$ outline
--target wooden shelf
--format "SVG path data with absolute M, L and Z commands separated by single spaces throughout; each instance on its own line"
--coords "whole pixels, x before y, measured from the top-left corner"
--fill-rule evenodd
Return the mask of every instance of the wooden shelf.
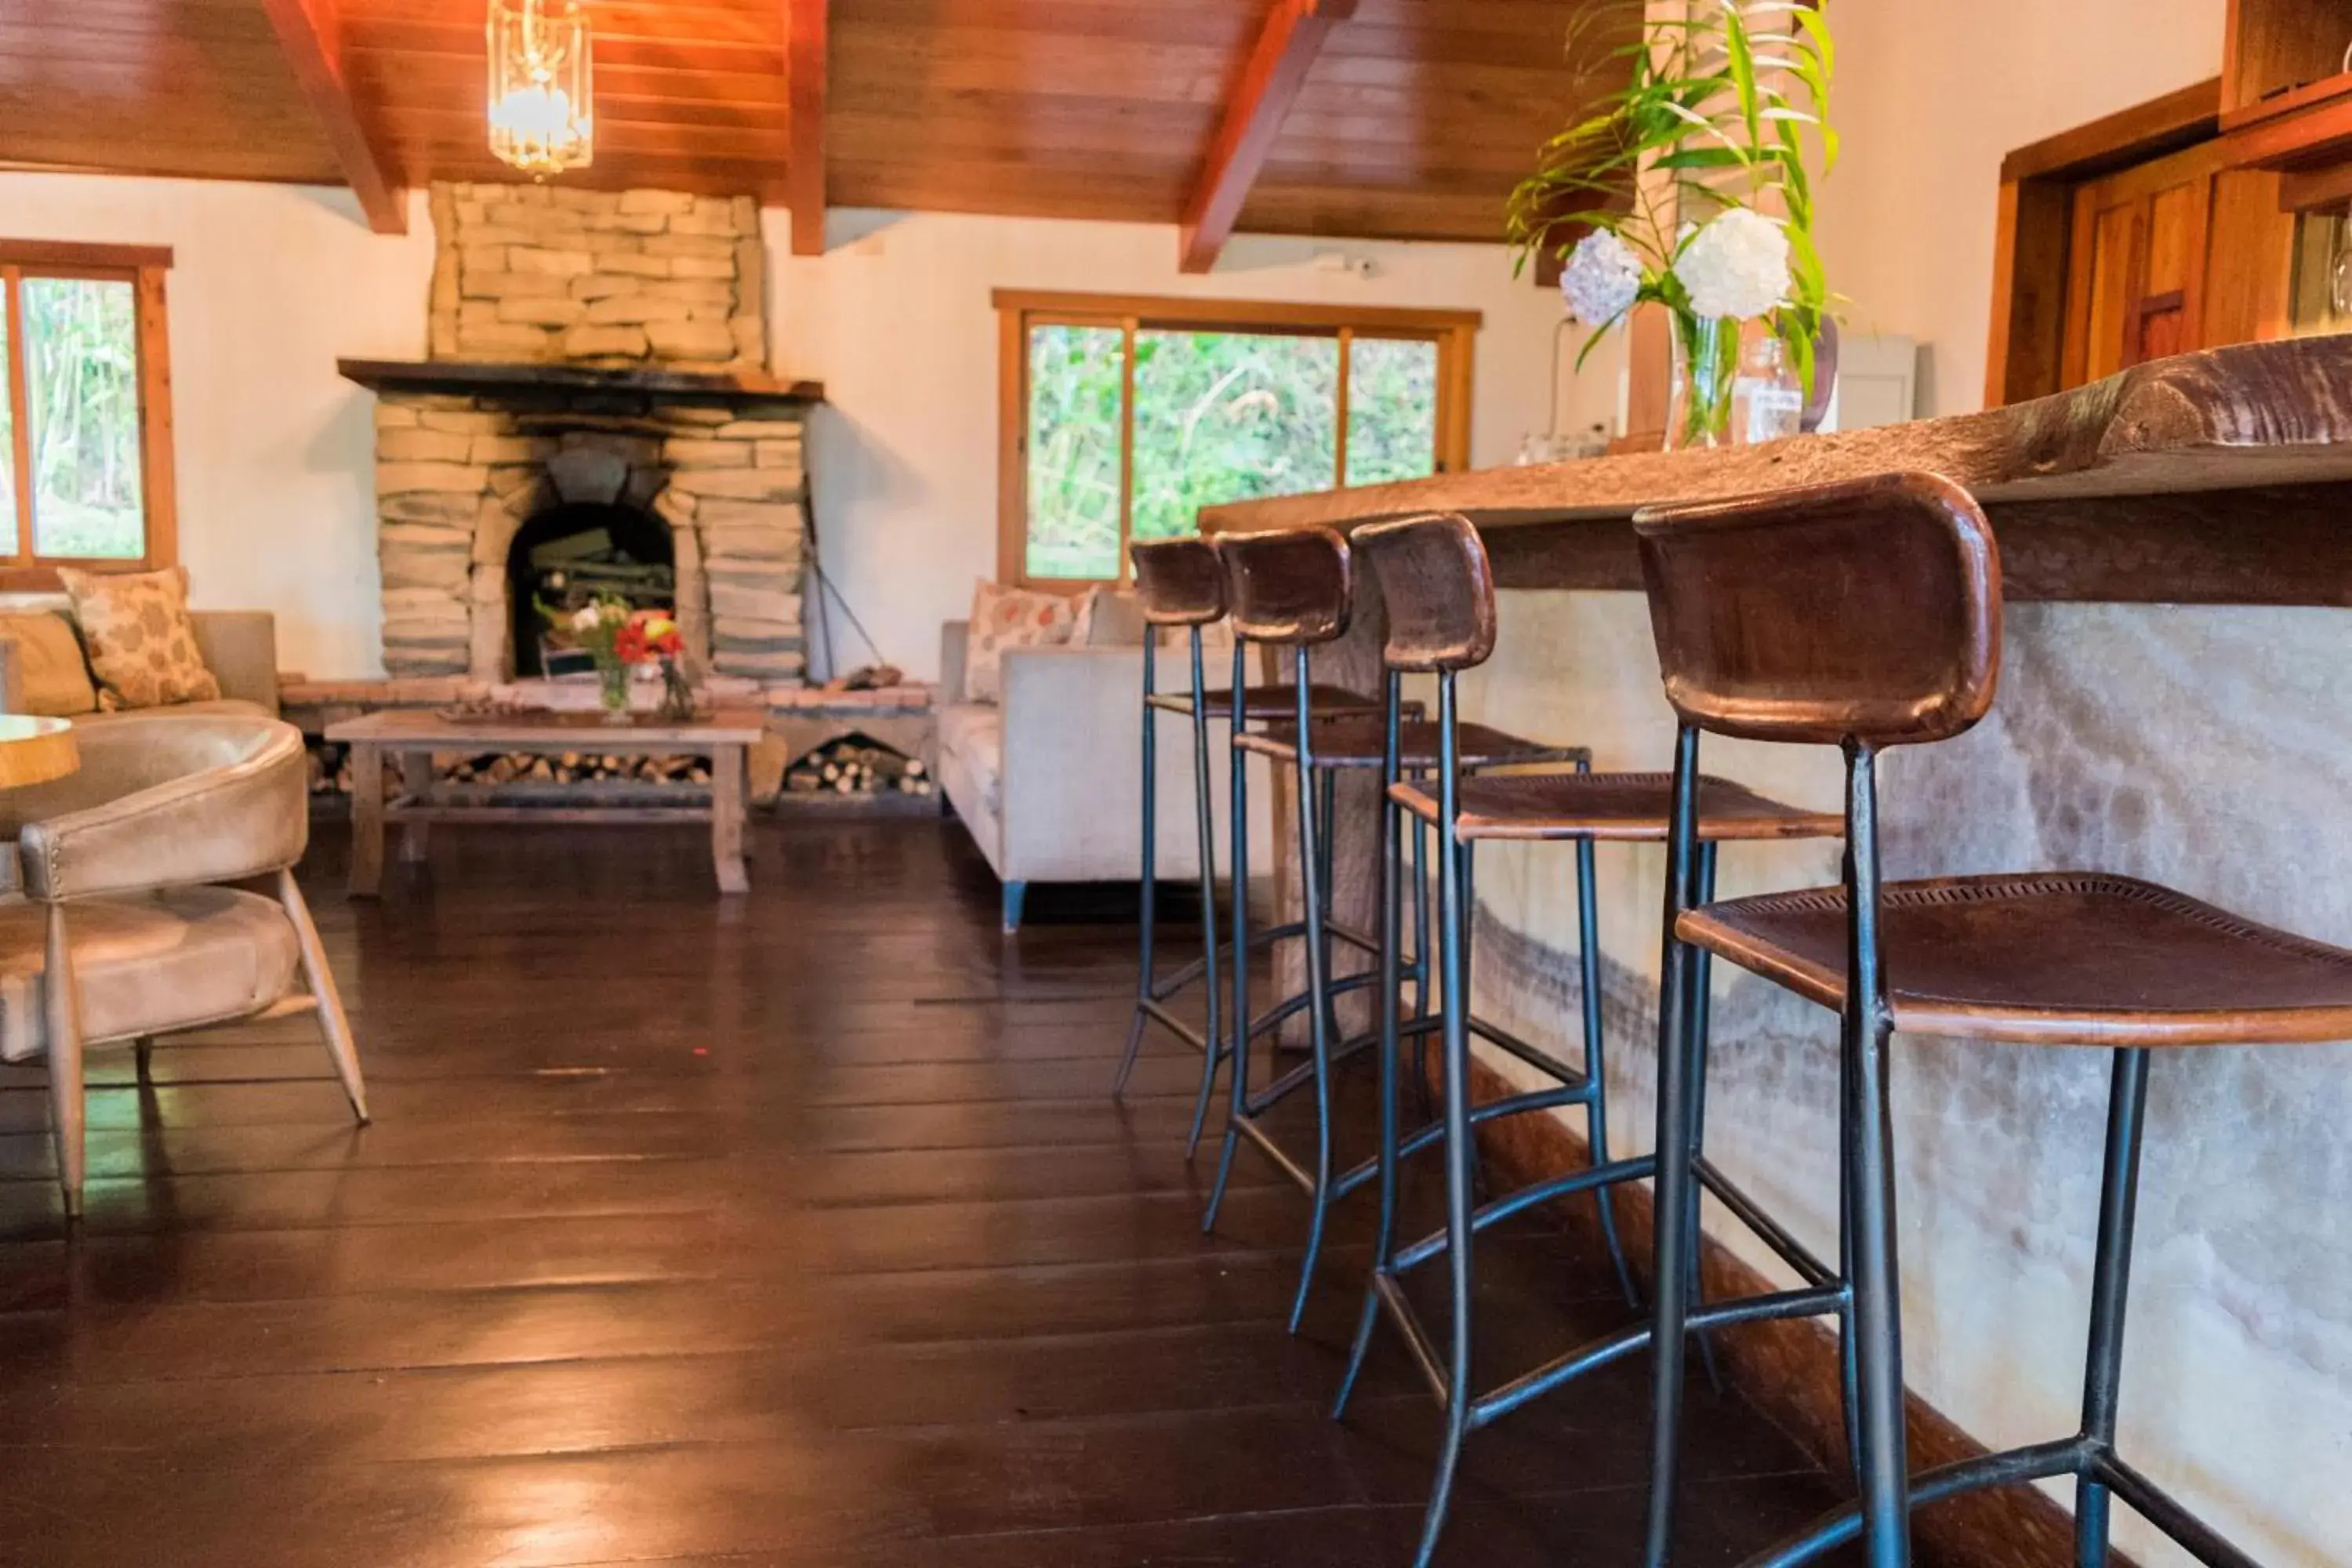
M 2319 163 L 2352 158 L 2352 71 L 2314 81 L 2252 105 L 2223 112 L 2221 122 L 2226 153 L 2231 166 L 2283 171 L 2307 168 Z
M 384 361 L 345 358 L 337 363 L 341 375 L 373 391 L 435 392 L 463 395 L 574 393 L 635 395 L 679 402 L 731 403 L 779 401 L 813 404 L 824 401 L 824 384 L 812 381 L 785 381 L 762 373 L 701 373 L 652 367 L 603 368 L 560 363 L 502 363 L 452 361 Z

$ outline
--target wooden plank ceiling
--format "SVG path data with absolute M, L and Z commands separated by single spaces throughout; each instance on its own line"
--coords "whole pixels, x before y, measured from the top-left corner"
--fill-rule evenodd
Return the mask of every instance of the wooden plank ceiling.
M 647 185 L 830 205 L 1177 223 L 1202 193 L 1222 128 L 1252 110 L 1251 57 L 1286 10 L 1326 16 L 1275 130 L 1237 206 L 1242 231 L 1484 241 L 1500 237 L 1502 199 L 1574 101 L 1561 47 L 1578 0 L 833 0 L 813 33 L 828 63 L 817 91 L 791 92 L 786 62 L 791 9 L 824 0 L 594 0 L 598 121 L 595 167 L 565 179 L 602 186 Z M 0 4 L 0 163 L 261 180 L 415 186 L 436 179 L 504 179 L 483 138 L 483 0 L 6 0 Z M 803 149 L 824 148 L 822 185 L 792 169 L 798 105 Z

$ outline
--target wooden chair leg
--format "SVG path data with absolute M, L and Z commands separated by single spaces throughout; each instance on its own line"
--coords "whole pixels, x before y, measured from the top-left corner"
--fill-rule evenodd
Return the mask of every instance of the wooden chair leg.
M 86 1167 L 83 1058 L 76 984 L 72 966 L 64 905 L 52 902 L 47 909 L 43 995 L 53 1128 L 65 1210 L 69 1219 L 81 1214 Z
M 355 1043 L 315 925 L 290 867 L 279 872 L 280 901 L 296 931 L 306 984 L 317 1003 L 317 1012 L 321 1034 L 358 1123 L 364 1125 L 371 1121 Z

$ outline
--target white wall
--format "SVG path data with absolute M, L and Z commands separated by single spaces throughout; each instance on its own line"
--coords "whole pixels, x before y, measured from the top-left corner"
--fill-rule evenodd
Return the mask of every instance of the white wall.
M 2009 151 L 2215 75 L 2221 68 L 2226 0 L 1846 0 L 1832 8 L 1840 53 L 1832 121 L 1843 132 L 1845 156 L 1822 190 L 1819 237 L 1832 287 L 1850 298 L 1843 318 L 1852 331 L 1913 335 L 1927 345 L 1922 384 L 1922 415 L 1962 413 L 1982 406 L 2000 161 Z
M 828 389 L 811 449 L 819 536 L 829 574 L 887 659 L 923 678 L 935 673 L 939 626 L 967 609 L 974 579 L 995 574 L 997 531 L 998 338 L 991 291 L 1005 288 L 1475 309 L 1486 315 L 1476 350 L 1472 459 L 1481 467 L 1511 462 L 1524 433 L 1545 424 L 1557 297 L 1513 275 L 1503 247 L 1318 242 L 1244 237 L 1233 242 L 1215 274 L 1190 278 L 1175 270 L 1176 237 L 1170 226 L 861 212 L 831 215 L 832 250 L 823 258 L 791 258 L 785 215 L 771 212 L 772 332 L 779 372 L 821 378 Z M 1337 247 L 1374 264 L 1370 279 L 1314 268 L 1315 252 Z M 837 616 L 832 639 L 845 668 L 865 660 L 862 646 Z
M 415 357 L 422 353 L 432 240 L 421 197 L 406 237 L 371 236 L 348 193 L 298 186 L 0 173 L 0 237 L 171 246 L 175 253 L 168 289 L 181 552 L 200 605 L 273 609 L 278 615 L 281 667 L 327 678 L 376 672 L 378 620 L 372 475 L 372 396 L 337 375 L 338 356 Z

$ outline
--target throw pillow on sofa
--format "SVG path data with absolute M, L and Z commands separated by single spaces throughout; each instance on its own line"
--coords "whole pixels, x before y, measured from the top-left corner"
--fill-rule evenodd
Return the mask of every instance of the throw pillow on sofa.
M 18 711 L 37 716 L 70 717 L 89 713 L 98 707 L 98 696 L 86 664 L 82 647 L 71 623 L 62 614 L 43 611 L 20 614 L 0 614 L 0 642 L 5 642 L 20 684 Z
M 187 608 L 187 577 L 184 567 L 150 572 L 105 574 L 59 567 L 58 576 L 73 605 L 92 671 L 100 684 L 101 707 L 138 708 L 218 700 L 221 687 L 202 658 Z
M 982 580 L 977 584 L 969 623 L 965 679 L 966 697 L 972 701 L 994 703 L 1002 700 L 1001 658 L 1007 648 L 1063 646 L 1070 642 L 1076 620 L 1076 605 L 1069 596 L 1008 587 Z

